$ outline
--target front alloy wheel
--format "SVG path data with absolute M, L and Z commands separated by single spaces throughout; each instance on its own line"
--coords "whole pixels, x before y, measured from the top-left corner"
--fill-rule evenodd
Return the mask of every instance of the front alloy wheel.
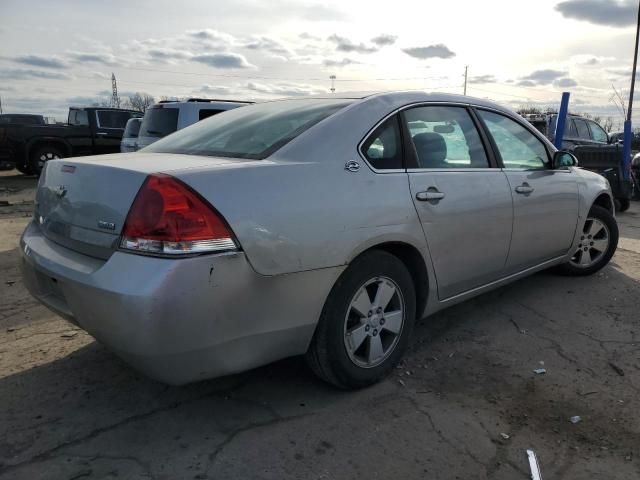
M 589 212 L 580 235 L 578 247 L 574 252 L 569 261 L 557 267 L 556 271 L 561 274 L 572 276 L 581 276 L 590 275 L 600 270 L 609 262 L 617 247 L 619 233 L 617 223 L 612 213 L 606 209 L 595 204 Z
M 583 229 L 579 246 L 571 260 L 571 264 L 577 268 L 588 268 L 598 263 L 602 257 L 607 253 L 610 243 L 610 233 L 605 223 L 598 218 L 588 217 Z

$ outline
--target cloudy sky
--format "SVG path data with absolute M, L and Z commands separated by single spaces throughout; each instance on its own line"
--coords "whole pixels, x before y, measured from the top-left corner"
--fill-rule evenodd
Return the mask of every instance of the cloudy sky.
M 516 106 L 557 106 L 562 90 L 572 91 L 572 110 L 622 118 L 612 99 L 612 85 L 625 91 L 629 89 L 637 6 L 637 0 L 538 0 L 534 2 L 503 0 L 429 2 L 413 0 L 397 0 L 390 2 L 315 0 L 135 0 L 0 0 L 0 94 L 4 111 L 42 113 L 64 119 L 68 105 L 89 105 L 110 96 L 112 71 L 116 75 L 121 96 L 143 91 L 155 96 L 261 99 L 328 92 L 333 74 L 337 92 L 404 89 L 416 89 L 462 93 L 464 66 L 469 65 L 469 94 Z

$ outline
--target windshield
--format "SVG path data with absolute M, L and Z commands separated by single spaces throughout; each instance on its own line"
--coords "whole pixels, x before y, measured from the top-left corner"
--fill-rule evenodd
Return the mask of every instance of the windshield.
M 286 100 L 253 105 L 224 112 L 186 128 L 144 149 L 145 151 L 254 159 L 261 159 L 265 158 L 312 126 L 350 104 L 350 101 L 338 100 L 316 99 L 312 100 Z
M 140 137 L 154 137 L 161 138 L 174 132 L 178 129 L 177 128 L 179 109 L 175 108 L 154 107 L 147 110 L 144 117 L 139 133 Z
M 130 119 L 127 123 L 123 134 L 123 138 L 137 138 L 140 128 L 141 123 L 141 119 Z

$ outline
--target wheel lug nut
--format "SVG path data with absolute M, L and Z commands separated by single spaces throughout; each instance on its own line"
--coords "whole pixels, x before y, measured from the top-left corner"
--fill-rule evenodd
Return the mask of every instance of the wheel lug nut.
M 370 329 L 370 326 L 368 325 L 365 326 L 365 330 L 367 333 Z
M 378 332 L 378 330 L 376 329 L 374 329 L 373 334 L 375 336 L 377 336 Z
M 586 252 L 587 250 L 588 252 L 588 248 L 586 246 L 583 250 Z
M 373 311 L 370 310 L 367 315 L 369 317 L 371 317 L 373 315 Z
M 377 311 L 378 314 L 382 312 L 382 308 L 380 306 L 379 308 L 378 306 Z
M 590 241 L 590 246 L 593 246 L 594 244 L 593 240 L 591 243 Z
M 381 324 L 379 325 L 384 325 L 385 323 L 385 319 L 383 318 L 381 318 L 379 323 Z
M 583 236 L 582 235 L 581 240 L 584 240 L 585 238 L 585 236 Z

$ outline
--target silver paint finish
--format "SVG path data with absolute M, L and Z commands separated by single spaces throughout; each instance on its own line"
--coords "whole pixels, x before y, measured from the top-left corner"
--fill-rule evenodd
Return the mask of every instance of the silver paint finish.
M 439 298 L 443 299 L 497 279 L 502 275 L 508 253 L 512 226 L 512 200 L 508 182 L 503 173 L 497 169 L 450 169 L 446 170 L 412 170 L 409 174 L 410 189 L 429 246 L 438 283 Z M 444 197 L 432 200 L 419 198 L 428 194 L 443 193 Z
M 339 275 L 354 258 L 368 249 L 385 244 L 402 244 L 422 257 L 429 281 L 426 315 L 550 266 L 569 261 L 577 248 L 590 205 L 602 194 L 612 203 L 610 188 L 603 177 L 577 168 L 560 171 L 517 172 L 497 169 L 389 171 L 377 173 L 361 157 L 357 147 L 380 120 L 408 105 L 430 102 L 482 105 L 518 119 L 514 113 L 487 101 L 449 95 L 402 92 L 365 97 L 311 128 L 264 161 L 149 153 L 53 160 L 48 162 L 37 193 L 36 220 L 29 225 L 22 238 L 25 282 L 33 295 L 54 311 L 77 323 L 136 367 L 161 380 L 176 384 L 234 372 L 306 351 L 326 298 Z M 163 172 L 181 179 L 208 200 L 228 221 L 241 247 L 241 253 L 199 256 L 176 260 L 129 254 L 118 250 L 121 229 L 132 202 L 148 173 Z M 113 232 L 98 228 L 98 221 L 116 224 Z M 356 172 L 344 169 L 351 160 L 362 165 Z M 68 189 L 62 198 L 54 194 L 60 184 Z M 533 191 L 515 192 L 526 183 Z M 71 175 L 62 168 L 75 167 Z

